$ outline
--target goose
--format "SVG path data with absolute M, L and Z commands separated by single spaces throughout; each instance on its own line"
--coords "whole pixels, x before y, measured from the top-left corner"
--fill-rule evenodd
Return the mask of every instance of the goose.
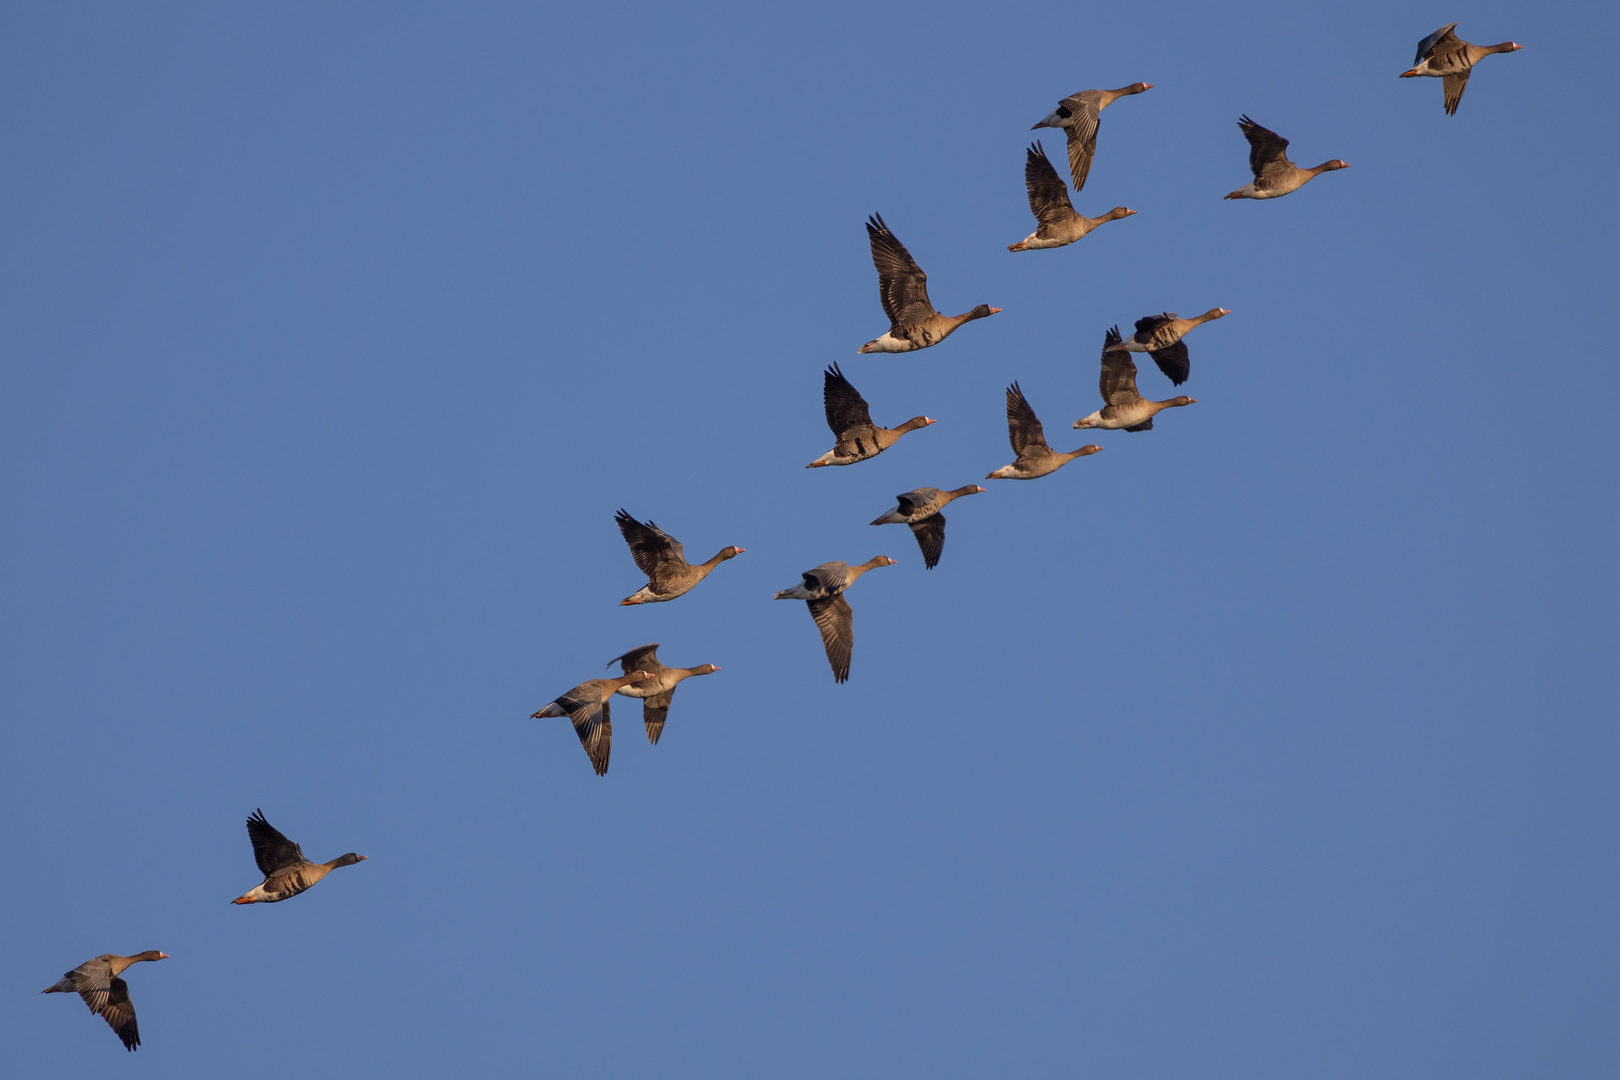
M 943 316 L 932 307 L 926 288 L 927 276 L 878 215 L 874 215 L 867 223 L 873 261 L 878 273 L 882 306 L 891 323 L 890 331 L 858 348 L 859 353 L 884 352 L 907 352 L 929 347 L 942 341 L 964 323 L 999 313 L 1002 309 L 980 304 L 967 313 L 955 316 Z
M 1311 169 L 1300 169 L 1284 154 L 1290 142 L 1244 115 L 1237 121 L 1250 146 L 1250 167 L 1255 179 L 1249 184 L 1226 195 L 1223 199 L 1270 199 L 1289 194 L 1323 172 L 1349 168 L 1349 164 L 1340 159 L 1333 159 Z
M 1188 351 L 1181 339 L 1194 328 L 1206 322 L 1221 318 L 1230 313 L 1230 309 L 1215 308 L 1193 319 L 1182 319 L 1170 312 L 1138 319 L 1135 324 L 1135 334 L 1111 347 L 1116 350 L 1149 353 L 1163 373 L 1176 385 L 1184 383 L 1190 375 L 1190 361 Z
M 649 579 L 648 585 L 621 601 L 621 606 L 670 601 L 687 593 L 706 577 L 719 564 L 744 552 L 745 548 L 734 546 L 723 548 L 707 561 L 696 565 L 689 564 L 684 557 L 684 545 L 660 529 L 651 521 L 642 524 L 621 508 L 614 517 L 638 567 Z
M 133 964 L 145 961 L 156 961 L 169 958 L 168 954 L 155 950 L 149 950 L 130 956 L 104 954 L 87 961 L 65 974 L 60 980 L 45 989 L 42 994 L 78 992 L 93 1015 L 101 1015 L 131 1053 L 141 1044 L 135 1011 L 125 981 L 119 976 Z
M 368 858 L 351 852 L 325 863 L 313 863 L 304 856 L 299 846 L 269 824 L 259 809 L 247 819 L 247 827 L 256 862 L 265 879 L 261 884 L 230 902 L 234 904 L 276 903 L 296 895 L 312 887 L 334 869 L 353 865 Z
M 704 664 L 694 668 L 670 668 L 659 662 L 656 653 L 659 644 L 655 643 L 636 648 L 608 662 L 608 666 L 619 662 L 626 676 L 638 671 L 647 673 L 650 677 L 644 681 L 622 685 L 616 692 L 627 697 L 643 699 L 643 719 L 649 743 L 658 744 L 677 684 L 689 677 L 709 674 L 720 670 L 718 665 Z
M 605 775 L 608 769 L 612 734 L 609 698 L 623 687 L 652 677 L 648 671 L 636 670 L 614 679 L 590 679 L 572 688 L 535 713 L 530 718 L 566 717 L 570 719 L 582 746 L 590 759 L 596 775 Z
M 918 415 L 895 429 L 876 427 L 871 420 L 867 404 L 834 362 L 824 373 L 824 406 L 827 423 L 835 436 L 835 447 L 811 463 L 806 468 L 848 465 L 874 457 L 893 445 L 903 434 L 934 424 L 934 419 Z
M 1115 90 L 1085 90 L 1061 100 L 1056 110 L 1032 126 L 1030 131 L 1045 127 L 1061 128 L 1066 131 L 1069 160 L 1074 193 L 1078 194 L 1085 185 L 1094 154 L 1101 110 L 1123 96 L 1138 94 L 1152 88 L 1153 84 L 1140 82 Z
M 924 558 L 926 568 L 931 569 L 938 563 L 942 553 L 946 520 L 941 512 L 944 506 L 959 497 L 987 491 L 978 485 L 968 485 L 960 488 L 947 491 L 929 487 L 917 489 L 897 496 L 897 506 L 869 524 L 901 523 L 909 525 L 917 541 Z
M 1443 78 L 1443 102 L 1446 115 L 1455 115 L 1473 66 L 1489 55 L 1517 51 L 1524 47 L 1510 41 L 1488 46 L 1478 46 L 1457 38 L 1453 31 L 1458 24 L 1454 22 L 1429 35 L 1419 43 L 1414 67 L 1402 73 L 1401 78 L 1425 76 Z
M 1134 215 L 1136 211 L 1123 207 L 1116 207 L 1101 218 L 1089 218 L 1079 214 L 1073 209 L 1068 190 L 1045 154 L 1043 147 L 1038 141 L 1028 149 L 1025 167 L 1025 181 L 1030 208 L 1038 223 L 1037 230 L 1021 241 L 1008 246 L 1009 251 L 1032 250 L 1065 246 L 1081 239 L 1101 224 Z
M 828 562 L 803 573 L 801 584 L 776 592 L 775 599 L 800 599 L 806 601 L 811 615 L 819 630 L 836 683 L 843 684 L 848 679 L 853 647 L 853 612 L 843 593 L 856 579 L 869 570 L 895 565 L 895 560 L 881 555 L 853 567 L 842 561 Z
M 1117 325 L 1107 333 L 1102 353 L 1099 389 L 1105 404 L 1102 408 L 1074 422 L 1073 429 L 1089 428 L 1120 429 L 1133 432 L 1153 430 L 1153 416 L 1163 409 L 1196 403 L 1196 399 L 1183 395 L 1165 401 L 1152 401 L 1141 398 L 1136 386 L 1137 369 L 1128 352 L 1118 348 L 1121 339 Z
M 1047 475 L 1077 458 L 1100 452 L 1104 448 L 1094 444 L 1084 446 L 1072 452 L 1062 453 L 1053 451 L 1046 442 L 1042 425 L 1022 393 L 1019 383 L 1015 382 L 1006 389 L 1006 403 L 1009 438 L 1017 460 L 987 475 L 986 479 L 1033 479 Z

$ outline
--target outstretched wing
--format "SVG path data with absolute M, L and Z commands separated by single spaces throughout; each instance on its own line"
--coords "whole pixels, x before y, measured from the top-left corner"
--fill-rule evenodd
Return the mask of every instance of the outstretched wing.
M 1157 315 L 1149 316 L 1136 320 L 1133 340 L 1139 343 L 1145 344 L 1150 341 L 1160 328 L 1176 319 L 1176 313 L 1165 312 Z
M 1449 74 L 1443 77 L 1442 82 L 1445 111 L 1447 115 L 1454 115 L 1466 88 L 1471 69 L 1466 69 L 1456 74 Z
M 1257 179 L 1261 178 L 1269 168 L 1288 164 L 1285 151 L 1290 142 L 1244 115 L 1238 123 L 1251 148 L 1249 159 L 1251 171 Z
M 127 1051 L 134 1051 L 140 1044 L 137 1021 L 134 1008 L 129 995 L 127 983 L 120 978 L 111 978 L 107 1002 L 100 1012 L 109 1025 L 122 1041 Z
M 1164 374 L 1177 386 L 1185 382 L 1190 375 L 1190 358 L 1184 338 L 1165 348 L 1151 351 L 1150 355 Z
M 910 523 L 910 527 L 917 541 L 924 558 L 926 568 L 931 569 L 939 562 L 943 549 L 946 519 L 942 513 L 936 513 L 919 521 Z
M 834 436 L 841 439 L 846 431 L 858 426 L 871 426 L 868 404 L 843 374 L 835 362 L 824 372 L 824 405 L 827 422 Z
M 257 865 L 261 872 L 268 877 L 283 869 L 307 861 L 298 845 L 290 840 L 268 823 L 262 814 L 262 810 L 257 810 L 246 822 Z
M 1099 387 L 1100 393 L 1106 405 L 1119 407 L 1129 405 L 1141 399 L 1136 384 L 1137 369 L 1128 351 L 1120 350 L 1110 350 L 1111 346 L 1119 344 L 1122 340 L 1117 326 L 1109 331 L 1105 338 L 1104 350 L 1102 354 Z
M 1074 193 L 1078 194 L 1085 185 L 1094 156 L 1100 119 L 1100 92 L 1093 90 L 1079 93 L 1063 100 L 1059 107 L 1068 109 L 1071 114 L 1065 127 L 1067 135 L 1067 147 Z
M 892 233 L 879 215 L 873 215 L 867 223 L 873 261 L 879 276 L 880 298 L 885 312 L 894 326 L 917 322 L 937 314 L 930 303 L 926 287 L 927 277 L 903 245 Z
M 583 701 L 565 696 L 560 702 L 567 713 L 582 746 L 589 757 L 596 775 L 605 775 L 608 769 L 612 733 L 609 702 L 605 699 L 597 701 Z
M 664 668 L 658 660 L 656 654 L 658 642 L 633 649 L 624 654 L 609 661 L 606 666 L 610 667 L 615 663 L 621 663 L 623 674 L 627 675 L 635 671 L 642 670 L 655 674 Z
M 1436 46 L 1446 39 L 1457 40 L 1453 32 L 1458 23 L 1454 22 L 1434 32 L 1421 40 L 1418 46 L 1414 65 L 1419 64 L 1425 59 Z
M 614 517 L 638 567 L 655 587 L 668 569 L 684 563 L 684 546 L 651 522 L 643 523 L 630 516 L 622 507 Z
M 647 736 L 651 744 L 657 745 L 672 701 L 675 686 L 668 690 L 645 699 L 643 705 L 643 718 Z
M 835 596 L 806 602 L 820 633 L 825 651 L 837 683 L 847 682 L 853 648 L 853 611 L 841 591 Z
M 1040 421 L 1022 393 L 1019 385 L 1016 381 L 1006 390 L 1006 409 L 1010 443 L 1016 456 L 1021 460 L 1031 451 L 1049 450 Z
M 1028 148 L 1024 173 L 1030 210 L 1040 224 L 1064 220 L 1074 213 L 1068 190 L 1045 154 L 1043 145 L 1038 141 Z

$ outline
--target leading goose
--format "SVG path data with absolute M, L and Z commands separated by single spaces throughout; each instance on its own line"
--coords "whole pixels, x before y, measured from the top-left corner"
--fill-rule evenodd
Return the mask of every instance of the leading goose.
M 982 303 L 961 316 L 945 316 L 936 311 L 929 300 L 926 284 L 927 276 L 878 215 L 874 215 L 867 223 L 873 261 L 879 276 L 880 302 L 891 323 L 889 331 L 859 348 L 858 353 L 883 352 L 907 352 L 929 347 L 942 341 L 964 323 L 998 313 L 1002 310 Z
M 634 670 L 619 678 L 587 680 L 561 695 L 539 711 L 531 714 L 531 718 L 567 717 L 572 723 L 580 742 L 591 762 L 596 775 L 603 776 L 608 770 L 612 735 L 610 705 L 611 696 L 625 686 L 651 678 L 647 671 Z
M 1032 479 L 1048 475 L 1074 459 L 1101 451 L 1103 447 L 1093 444 L 1084 446 L 1072 452 L 1062 453 L 1053 451 L 1046 442 L 1042 426 L 1016 381 L 1006 390 L 1006 404 L 1009 438 L 1017 460 L 989 474 L 986 478 Z
M 45 989 L 42 993 L 78 993 L 93 1015 L 101 1015 L 122 1041 L 127 1051 L 134 1051 L 141 1043 L 135 1011 L 125 981 L 119 976 L 134 963 L 167 959 L 169 955 L 156 950 L 149 950 L 132 956 L 104 954 L 87 961 L 67 973 L 58 981 Z
M 967 485 L 957 489 L 945 491 L 929 487 L 914 490 L 897 496 L 897 506 L 869 524 L 903 523 L 910 527 L 918 543 L 928 569 L 932 569 L 939 562 L 943 548 L 946 520 L 941 512 L 942 508 L 954 499 L 988 490 L 977 485 Z
M 1088 416 L 1075 421 L 1073 428 L 1121 429 L 1132 432 L 1152 430 L 1154 416 L 1163 409 L 1196 403 L 1196 399 L 1184 395 L 1164 401 L 1152 401 L 1141 398 L 1136 386 L 1136 367 L 1128 352 L 1119 349 L 1120 335 L 1117 325 L 1106 334 L 1102 353 L 1099 387 L 1105 406 Z
M 1489 55 L 1517 51 L 1523 47 L 1510 41 L 1488 46 L 1478 46 L 1457 38 L 1453 31 L 1458 24 L 1454 22 L 1429 35 L 1419 43 L 1414 67 L 1402 73 L 1401 78 L 1426 76 L 1443 78 L 1443 102 L 1446 115 L 1455 115 L 1473 66 Z
M 1153 84 L 1140 82 L 1115 90 L 1085 90 L 1063 99 L 1052 113 L 1032 126 L 1031 131 L 1047 126 L 1066 130 L 1069 161 L 1074 193 L 1078 194 L 1085 185 L 1094 155 L 1101 111 L 1120 97 L 1137 94 L 1152 88 Z
M 621 601 L 621 606 L 670 601 L 687 593 L 705 578 L 719 564 L 744 552 L 745 548 L 730 546 L 722 549 L 704 563 L 692 565 L 684 558 L 684 545 L 660 529 L 652 522 L 641 523 L 621 508 L 615 516 L 615 520 L 638 568 L 649 578 L 648 585 Z
M 259 809 L 246 820 L 257 867 L 266 877 L 261 884 L 231 902 L 235 904 L 270 903 L 280 902 L 307 890 L 336 868 L 353 865 L 368 858 L 351 852 L 325 863 L 313 863 L 304 856 L 299 846 L 269 824 Z
M 1271 199 L 1291 193 L 1321 173 L 1351 167 L 1341 159 L 1333 159 L 1311 169 L 1301 169 L 1288 159 L 1285 152 L 1290 141 L 1263 127 L 1244 114 L 1238 123 L 1250 146 L 1250 167 L 1255 179 L 1244 187 L 1225 195 L 1223 199 Z
M 664 666 L 657 658 L 658 643 L 654 643 L 634 649 L 608 662 L 608 666 L 618 662 L 626 676 L 638 671 L 647 673 L 651 678 L 621 686 L 616 692 L 627 697 L 643 699 L 643 719 L 649 743 L 658 744 L 676 686 L 687 677 L 710 674 L 721 669 L 716 665 L 704 664 L 694 668 L 672 668 Z
M 893 445 L 904 434 L 935 423 L 933 419 L 923 416 L 914 417 L 895 429 L 879 428 L 871 420 L 867 403 L 834 363 L 824 371 L 824 409 L 827 422 L 835 437 L 835 447 L 811 463 L 806 468 L 848 465 L 874 457 Z
M 1133 336 L 1112 346 L 1112 349 L 1133 352 L 1147 352 L 1174 385 L 1182 385 L 1190 376 L 1190 360 L 1187 348 L 1181 338 L 1190 331 L 1203 323 L 1221 318 L 1230 313 L 1230 309 L 1215 308 L 1193 319 L 1183 319 L 1169 312 L 1137 319 Z
M 1026 190 L 1031 211 L 1038 223 L 1038 229 L 1023 240 L 1008 247 L 1009 252 L 1066 246 L 1082 238 L 1101 224 L 1136 214 L 1133 210 L 1118 206 L 1102 217 L 1094 219 L 1078 214 L 1073 208 L 1067 188 L 1044 153 L 1044 149 L 1038 141 L 1028 148 L 1025 169 Z
M 853 612 L 843 593 L 861 575 L 872 569 L 894 565 L 896 561 L 881 555 L 853 567 L 842 561 L 828 562 L 803 573 L 801 583 L 776 593 L 775 599 L 804 599 L 820 633 L 826 654 L 837 683 L 842 684 L 848 680 L 853 648 Z

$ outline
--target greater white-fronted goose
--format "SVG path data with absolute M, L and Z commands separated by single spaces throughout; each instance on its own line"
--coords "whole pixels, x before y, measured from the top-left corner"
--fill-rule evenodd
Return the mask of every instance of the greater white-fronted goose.
M 878 427 L 871 421 L 867 404 L 835 363 L 824 371 L 824 404 L 826 420 L 836 439 L 836 446 L 805 468 L 848 465 L 874 457 L 893 445 L 904 434 L 935 423 L 932 418 L 917 416 L 894 429 Z
M 1112 347 L 1116 350 L 1148 353 L 1174 385 L 1182 385 L 1190 376 L 1190 360 L 1187 348 L 1182 339 L 1184 335 L 1203 323 L 1221 318 L 1230 313 L 1230 309 L 1215 308 L 1193 319 L 1183 319 L 1170 312 L 1138 319 L 1135 324 L 1135 334 Z
M 610 697 L 622 688 L 651 678 L 650 672 L 634 670 L 619 678 L 587 680 L 561 695 L 535 713 L 530 718 L 567 717 L 571 722 L 582 746 L 590 759 L 596 775 L 603 776 L 608 770 L 612 735 L 610 705 Z
M 1009 438 L 1017 461 L 992 472 L 986 478 L 1032 479 L 1048 475 L 1074 459 L 1101 451 L 1103 447 L 1093 444 L 1084 446 L 1072 452 L 1062 453 L 1053 451 L 1046 442 L 1042 425 L 1024 396 L 1018 383 L 1014 382 L 1006 391 L 1006 403 Z
M 851 608 L 843 593 L 856 579 L 869 570 L 894 565 L 896 561 L 881 555 L 855 567 L 841 561 L 828 562 L 802 574 L 802 583 L 775 593 L 775 599 L 800 599 L 806 601 L 811 615 L 819 630 L 836 683 L 845 683 L 848 678 L 853 648 L 853 616 Z
M 897 507 L 872 521 L 871 525 L 894 523 L 906 524 L 911 528 L 924 558 L 926 568 L 931 569 L 937 564 L 942 554 L 946 520 L 941 512 L 944 506 L 959 497 L 983 492 L 988 489 L 975 485 L 967 485 L 958 489 L 944 490 L 928 487 L 917 489 L 897 496 Z
M 1452 23 L 1431 34 L 1419 43 L 1414 67 L 1402 73 L 1400 78 L 1426 76 L 1443 78 L 1443 106 L 1447 115 L 1454 115 L 1467 84 L 1472 67 L 1488 55 L 1518 51 L 1523 47 L 1510 41 L 1488 46 L 1477 46 L 1459 38 L 1453 33 L 1457 23 Z
M 651 522 L 641 523 L 621 508 L 614 517 L 638 567 L 649 579 L 648 585 L 621 601 L 621 606 L 669 601 L 687 593 L 706 577 L 718 564 L 746 551 L 743 547 L 727 546 L 703 563 L 695 565 L 688 563 L 684 556 L 684 546 Z
M 1152 430 L 1154 416 L 1163 409 L 1196 403 L 1196 399 L 1184 395 L 1162 401 L 1152 401 L 1142 398 L 1136 387 L 1137 369 L 1128 352 L 1118 348 L 1121 339 L 1117 325 L 1106 334 L 1102 354 L 1099 387 L 1105 406 L 1088 416 L 1075 421 L 1073 428 L 1121 429 L 1132 432 Z
M 353 865 L 368 858 L 351 852 L 325 863 L 313 863 L 305 857 L 299 846 L 269 824 L 259 809 L 246 820 L 257 868 L 266 876 L 262 883 L 231 902 L 235 904 L 270 903 L 280 902 L 307 890 L 336 868 Z
M 1067 188 L 1044 153 L 1044 149 L 1038 141 L 1028 149 L 1025 170 L 1026 186 L 1030 208 L 1038 223 L 1038 229 L 1023 240 L 1008 247 L 1009 252 L 1065 246 L 1079 240 L 1101 224 L 1136 214 L 1134 210 L 1119 206 L 1100 218 L 1089 218 L 1079 214 L 1073 208 Z
M 67 973 L 58 981 L 45 989 L 42 993 L 79 993 L 93 1015 L 101 1015 L 122 1041 L 127 1051 L 133 1051 L 141 1044 L 136 1016 L 126 982 L 119 976 L 135 962 L 165 960 L 169 955 L 156 950 L 149 950 L 132 956 L 104 954 L 87 961 Z
M 1333 159 L 1311 169 L 1300 169 L 1284 153 L 1290 142 L 1244 115 L 1238 123 L 1250 146 L 1250 167 L 1255 179 L 1249 184 L 1226 195 L 1223 199 L 1269 199 L 1289 194 L 1323 172 L 1349 168 L 1349 164 L 1339 159 Z
M 658 659 L 656 652 L 659 644 L 655 643 L 636 648 L 608 662 L 608 666 L 618 662 L 626 676 L 639 671 L 651 676 L 645 680 L 621 686 L 617 692 L 627 697 L 643 699 L 643 719 L 649 743 L 657 745 L 663 729 L 676 687 L 681 681 L 689 677 L 709 674 L 721 670 L 717 665 L 704 664 L 694 668 L 673 668 L 663 665 Z
M 1001 309 L 982 304 L 961 315 L 945 316 L 933 309 L 927 293 L 927 276 L 878 215 L 874 215 L 867 223 L 873 261 L 878 273 L 882 306 L 891 323 L 889 331 L 859 348 L 858 352 L 907 352 L 929 347 L 942 341 L 964 323 L 998 313 Z
M 1085 185 L 1094 154 L 1101 111 L 1120 97 L 1137 94 L 1152 88 L 1153 84 L 1139 82 L 1116 90 L 1085 90 L 1061 100 L 1055 111 L 1032 126 L 1031 130 L 1048 127 L 1065 129 L 1067 137 L 1068 154 L 1074 191 L 1077 195 Z

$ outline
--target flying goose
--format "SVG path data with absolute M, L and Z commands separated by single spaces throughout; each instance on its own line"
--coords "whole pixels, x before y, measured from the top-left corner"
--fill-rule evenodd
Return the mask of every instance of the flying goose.
M 608 662 L 608 667 L 616 662 L 621 664 L 624 674 L 629 675 L 638 671 L 647 673 L 651 678 L 635 683 L 628 683 L 618 688 L 617 693 L 633 698 L 643 699 L 643 718 L 649 743 L 658 744 L 677 684 L 688 677 L 713 673 L 721 668 L 712 664 L 704 664 L 694 668 L 670 668 L 659 662 L 656 653 L 659 644 L 655 643 L 636 648 Z
M 1249 184 L 1226 195 L 1223 199 L 1270 199 L 1289 194 L 1323 172 L 1349 168 L 1349 164 L 1340 159 L 1333 159 L 1311 169 L 1301 169 L 1288 159 L 1285 153 L 1290 141 L 1263 127 L 1244 114 L 1238 123 L 1250 146 L 1250 167 L 1255 179 Z
M 351 852 L 325 863 L 313 863 L 304 856 L 299 846 L 269 824 L 259 809 L 246 821 L 257 867 L 266 877 L 261 884 L 231 902 L 235 904 L 270 903 L 280 902 L 307 890 L 336 868 L 353 865 L 368 858 Z
M 1429 35 L 1419 43 L 1414 67 L 1402 73 L 1401 78 L 1424 76 L 1443 77 L 1443 102 L 1446 115 L 1454 115 L 1467 84 L 1472 67 L 1488 55 L 1518 51 L 1523 47 L 1510 41 L 1488 46 L 1478 46 L 1462 40 L 1454 34 L 1455 22 Z
M 1001 309 L 981 304 L 963 315 L 943 316 L 932 307 L 926 288 L 927 276 L 878 215 L 874 215 L 867 223 L 873 261 L 879 275 L 880 301 L 892 325 L 886 333 L 860 347 L 859 352 L 909 352 L 937 344 L 966 322 L 998 313 Z
M 608 770 L 612 734 L 609 698 L 625 686 L 651 678 L 650 672 L 635 670 L 615 679 L 593 679 L 579 684 L 533 714 L 531 718 L 566 717 L 570 719 L 582 746 L 590 759 L 596 775 L 603 776 Z
M 77 992 L 94 1015 L 101 1015 L 122 1041 L 127 1051 L 133 1051 L 141 1044 L 135 1011 L 125 981 L 119 976 L 134 963 L 167 959 L 169 955 L 155 950 L 150 950 L 131 956 L 104 954 L 87 961 L 67 973 L 57 982 L 46 988 L 42 994 Z
M 1009 252 L 1059 247 L 1075 242 L 1103 223 L 1133 215 L 1135 211 L 1122 207 L 1116 207 L 1101 218 L 1092 219 L 1079 214 L 1074 210 L 1066 187 L 1045 154 L 1043 147 L 1038 141 L 1028 149 L 1025 167 L 1025 181 L 1030 208 L 1038 223 L 1038 229 L 1023 240 L 1008 247 Z
M 988 489 L 975 485 L 968 485 L 957 489 L 946 491 L 929 487 L 917 489 L 897 496 L 897 507 L 874 520 L 870 524 L 900 523 L 909 525 L 924 557 L 926 568 L 931 569 L 938 563 L 942 553 L 946 520 L 940 511 L 948 503 L 959 497 L 983 492 Z
M 649 579 L 648 585 L 621 601 L 621 606 L 668 601 L 683 595 L 696 586 L 719 564 L 745 551 L 743 547 L 727 546 L 704 563 L 696 565 L 689 564 L 684 557 L 684 545 L 660 529 L 651 521 L 644 523 L 638 521 L 621 508 L 614 517 L 638 567 Z
M 1177 386 L 1188 380 L 1190 372 L 1190 361 L 1187 348 L 1181 339 L 1192 329 L 1206 322 L 1221 318 L 1230 313 L 1230 309 L 1215 308 L 1193 319 L 1181 319 L 1174 313 L 1168 312 L 1136 320 L 1135 333 L 1129 338 L 1111 347 L 1116 350 L 1149 353 L 1163 373 Z
M 834 362 L 824 373 L 824 406 L 827 423 L 835 436 L 835 447 L 811 463 L 806 468 L 849 465 L 876 456 L 891 446 L 905 433 L 936 423 L 925 415 L 915 417 L 894 429 L 876 427 L 871 420 L 867 404 Z
M 1074 422 L 1073 428 L 1123 429 L 1131 432 L 1152 430 L 1154 416 L 1163 409 L 1196 403 L 1196 399 L 1184 395 L 1164 401 L 1143 400 L 1136 387 L 1136 367 L 1128 352 L 1118 349 L 1121 339 L 1117 325 L 1106 334 L 1102 355 L 1099 388 L 1105 405 L 1088 416 Z
M 1084 446 L 1072 452 L 1062 453 L 1053 451 L 1046 442 L 1041 423 L 1022 393 L 1019 383 L 1015 382 L 1006 389 L 1006 403 L 1009 438 L 1017 460 L 989 474 L 986 478 L 1032 479 L 1048 475 L 1074 459 L 1101 451 L 1102 447 L 1094 444 Z
M 872 569 L 894 565 L 896 561 L 881 555 L 852 567 L 841 561 L 828 562 L 803 573 L 801 583 L 776 593 L 775 599 L 801 599 L 806 601 L 811 615 L 819 630 L 836 682 L 842 684 L 848 679 L 853 647 L 853 612 L 843 593 L 859 576 Z
M 1031 131 L 1047 126 L 1066 130 L 1069 161 L 1074 193 L 1078 194 L 1085 185 L 1094 154 L 1101 110 L 1123 96 L 1137 94 L 1152 88 L 1153 84 L 1139 82 L 1116 90 L 1088 90 L 1079 92 L 1062 100 L 1055 111 L 1031 127 Z

